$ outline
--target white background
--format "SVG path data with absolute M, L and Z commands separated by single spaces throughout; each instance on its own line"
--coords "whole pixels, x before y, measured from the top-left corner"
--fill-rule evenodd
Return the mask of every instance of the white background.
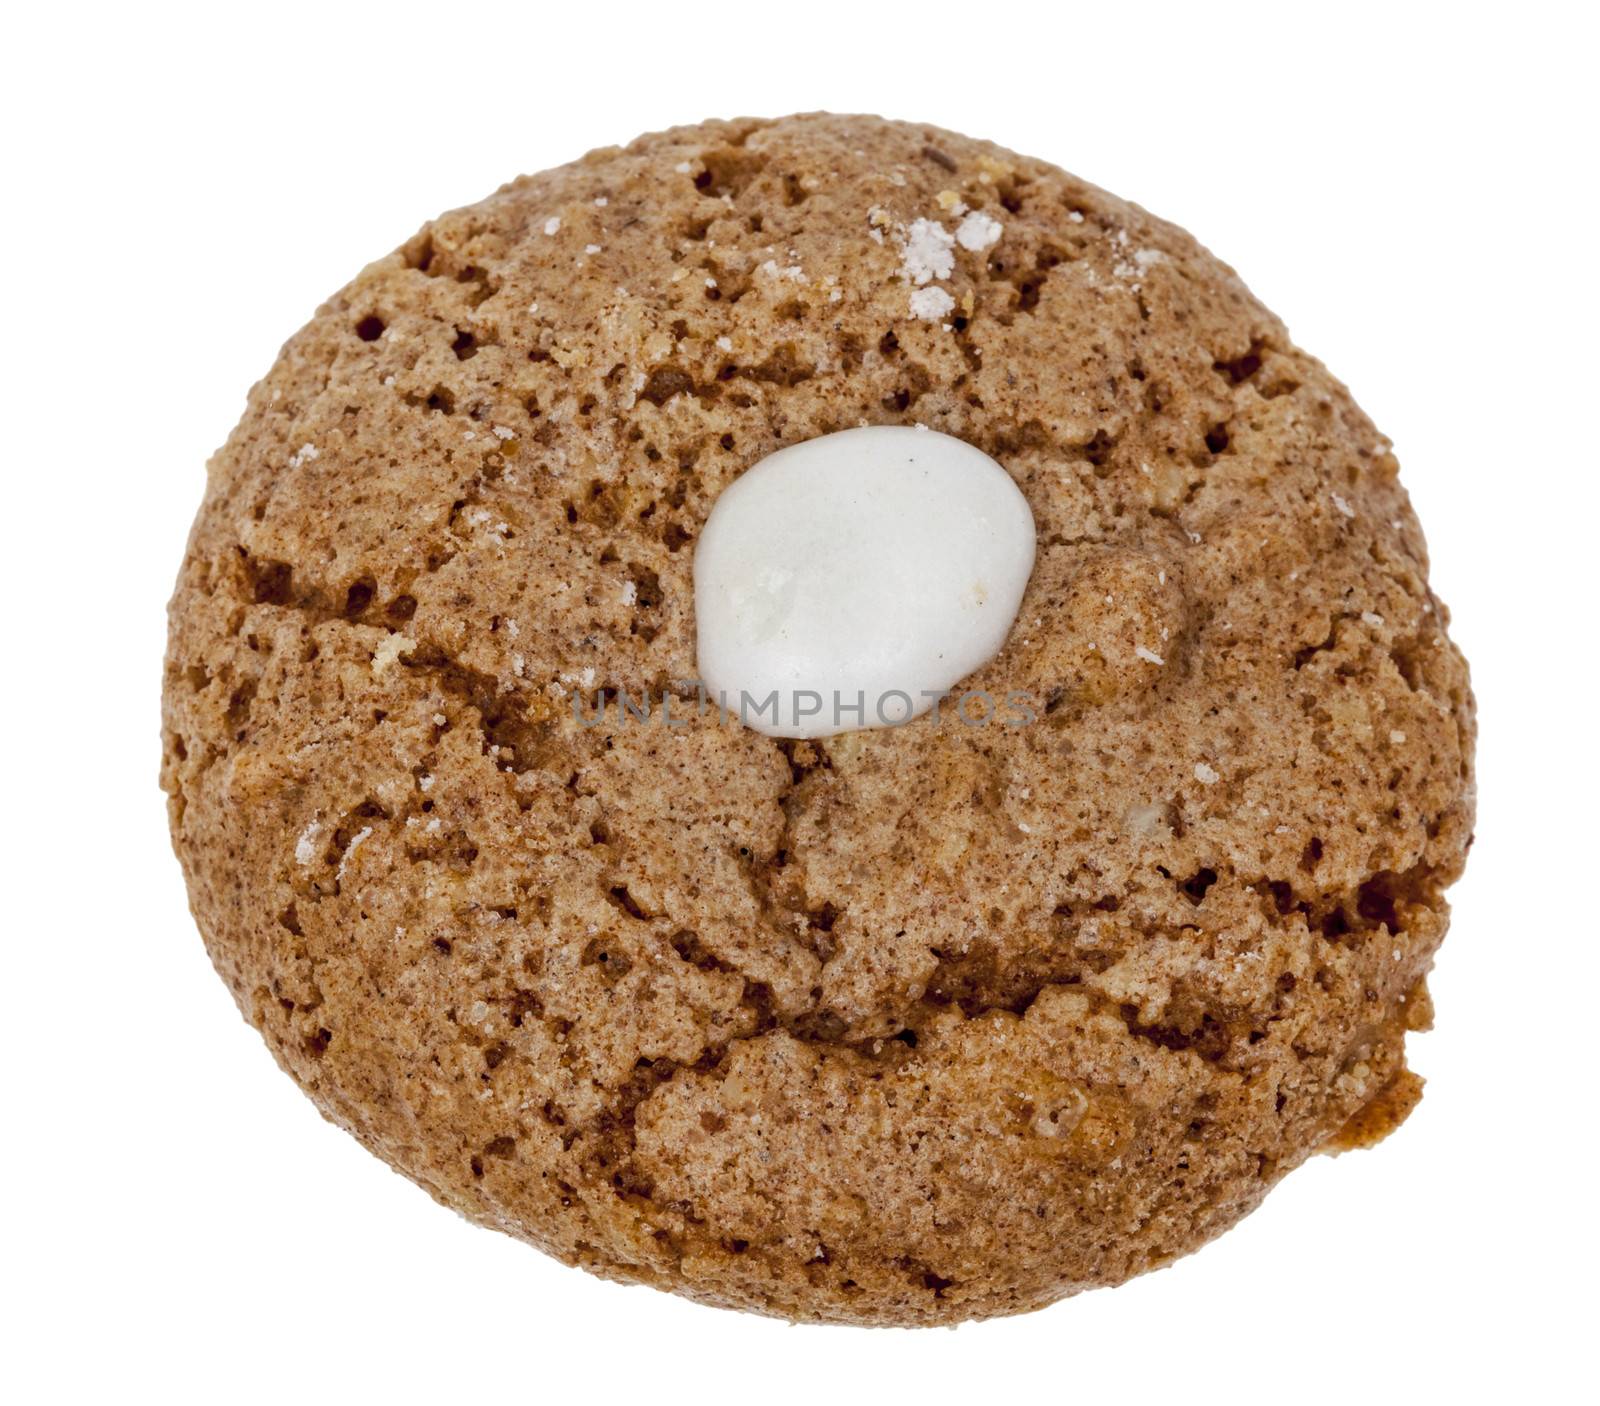
M 1395 1401 L 1415 1390 L 1586 1393 L 1594 1308 L 1595 710 L 1596 405 L 1595 38 L 1577 6 L 1373 8 L 875 4 L 342 5 L 18 6 L 4 36 L 3 359 L 5 727 L 4 1158 L 0 1388 L 13 1400 L 232 1401 L 678 1399 L 921 1401 L 1023 1393 L 1068 1401 Z M 248 387 L 321 299 L 440 210 L 478 199 L 509 178 L 678 121 L 817 108 L 876 111 L 964 130 L 1055 161 L 1186 226 L 1227 261 L 1351 387 L 1395 445 L 1479 692 L 1482 732 L 1479 837 L 1433 985 L 1439 1025 L 1410 1046 L 1428 1097 L 1382 1148 L 1303 1167 L 1245 1225 L 1175 1268 L 1020 1319 L 923 1332 L 796 1328 L 602 1283 L 453 1217 L 320 1120 L 238 1016 L 192 929 L 156 783 L 163 611 L 210 453 L 229 433 Z

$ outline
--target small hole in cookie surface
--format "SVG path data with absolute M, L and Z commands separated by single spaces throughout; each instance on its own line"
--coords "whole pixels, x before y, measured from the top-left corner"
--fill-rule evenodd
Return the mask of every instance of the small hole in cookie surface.
M 1213 369 L 1228 379 L 1231 384 L 1238 385 L 1250 379 L 1260 370 L 1262 363 L 1261 353 L 1265 343 L 1254 341 L 1248 351 L 1240 356 L 1231 360 L 1218 360 L 1213 363 Z
M 1105 430 L 1100 427 L 1082 447 L 1083 457 L 1097 470 L 1104 469 L 1110 466 L 1113 451 L 1115 447 L 1115 439 Z
M 247 558 L 245 566 L 253 602 L 257 604 L 287 605 L 292 597 L 292 568 L 286 563 L 279 561 L 258 562 Z
M 369 314 L 357 322 L 355 326 L 356 335 L 365 342 L 371 342 L 377 340 L 385 330 L 385 322 L 375 314 Z
M 369 578 L 362 578 L 348 587 L 344 609 L 345 618 L 353 618 L 363 613 L 371 603 L 375 593 L 375 583 Z
M 1205 866 L 1181 883 L 1181 887 L 1186 897 L 1197 906 L 1203 902 L 1209 889 L 1216 881 L 1218 876 L 1215 870 Z
M 1358 895 L 1357 910 L 1361 918 L 1368 923 L 1384 925 L 1392 934 L 1401 931 L 1402 925 L 1398 914 L 1393 887 L 1393 876 L 1386 873 L 1380 873 L 1362 885 Z
M 1324 916 L 1319 923 L 1319 930 L 1325 938 L 1335 941 L 1349 934 L 1351 930 L 1349 922 L 1342 909 L 1336 908 Z

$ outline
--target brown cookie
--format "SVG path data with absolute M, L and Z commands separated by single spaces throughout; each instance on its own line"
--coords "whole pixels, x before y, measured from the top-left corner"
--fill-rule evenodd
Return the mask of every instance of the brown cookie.
M 195 914 L 217 967 L 277 1058 L 328 1116 L 447 1205 L 598 1273 L 789 1318 L 920 1324 L 1020 1311 L 1166 1263 L 1230 1226 L 1307 1155 L 1381 1137 L 1416 1100 L 1403 1037 L 1428 1019 L 1424 984 L 1472 828 L 1473 704 L 1390 448 L 1338 383 L 1190 236 L 1052 167 L 948 132 L 860 117 L 810 116 L 678 128 L 528 179 L 437 221 L 359 275 L 290 340 L 215 461 L 170 611 L 163 780 Z M 1038 522 L 1038 561 L 1009 644 L 969 685 L 1037 700 L 1029 724 L 972 726 L 951 715 L 809 743 L 775 741 L 693 708 L 692 549 L 719 491 L 775 448 L 863 423 L 924 424 L 980 446 L 1014 475 Z M 683 727 L 594 714 L 617 691 L 673 697 Z

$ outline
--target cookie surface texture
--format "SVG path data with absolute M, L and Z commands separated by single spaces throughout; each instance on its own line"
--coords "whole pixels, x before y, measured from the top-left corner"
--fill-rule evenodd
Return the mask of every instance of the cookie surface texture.
M 1347 393 L 1220 262 L 1179 229 L 1045 164 L 949 132 L 869 118 L 812 116 L 676 128 L 515 183 L 435 222 L 362 272 L 289 340 L 214 461 L 170 609 L 162 771 L 175 843 L 208 952 L 246 1017 L 323 1113 L 446 1205 L 593 1272 L 790 1319 L 921 1325 L 1025 1310 L 1165 1264 L 1228 1228 L 1308 1155 L 1375 1141 L 1416 1102 L 1403 1039 L 1429 1021 L 1425 983 L 1471 832 L 1473 703 L 1391 449 Z M 813 741 L 779 741 L 695 708 L 693 546 L 717 496 L 748 466 L 787 445 L 860 424 L 925 425 L 976 445 L 1012 474 L 1037 521 L 1037 561 L 1008 643 L 964 688 L 1031 697 L 1032 720 L 940 718 Z M 620 692 L 671 701 L 672 725 L 617 715 Z

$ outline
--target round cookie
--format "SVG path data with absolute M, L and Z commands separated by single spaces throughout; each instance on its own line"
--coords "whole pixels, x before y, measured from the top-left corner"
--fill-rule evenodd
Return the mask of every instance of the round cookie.
M 1189 235 L 1046 164 L 930 127 L 826 115 L 681 127 L 528 179 L 436 221 L 361 273 L 289 341 L 215 460 L 170 608 L 162 781 L 195 915 L 217 968 L 275 1056 L 328 1116 L 446 1205 L 597 1273 L 788 1318 L 917 1325 L 1021 1311 L 1164 1264 L 1222 1231 L 1311 1153 L 1375 1141 L 1418 1097 L 1402 1045 L 1430 1013 L 1424 983 L 1471 834 L 1473 704 L 1390 447 L 1334 379 Z M 1028 722 L 939 717 L 813 741 L 776 741 L 694 705 L 693 546 L 719 492 L 777 448 L 859 424 L 922 424 L 979 446 L 1013 475 L 1038 523 L 1037 562 L 1008 644 L 966 686 L 1033 699 Z M 617 691 L 672 700 L 672 725 L 618 713 Z

